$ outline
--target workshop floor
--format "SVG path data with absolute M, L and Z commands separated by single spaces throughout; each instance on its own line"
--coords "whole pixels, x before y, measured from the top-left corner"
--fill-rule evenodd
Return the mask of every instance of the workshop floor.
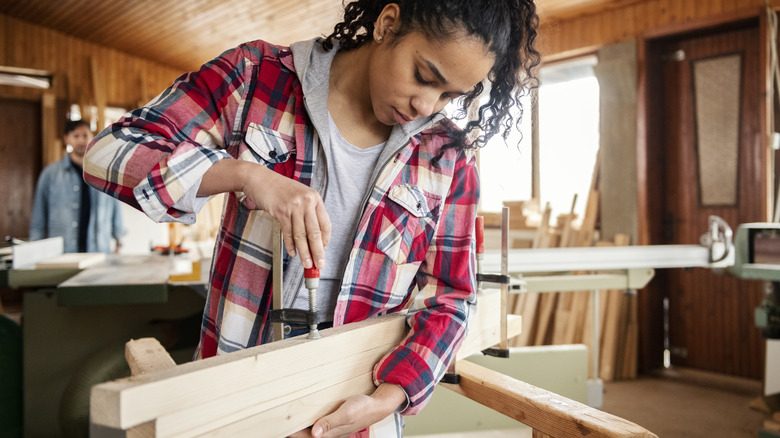
M 602 410 L 635 422 L 663 438 L 710 438 L 714 437 L 733 438 L 756 438 L 764 422 L 769 416 L 751 407 L 751 403 L 759 399 L 762 393 L 761 381 L 744 379 L 684 369 L 676 369 L 628 381 L 609 382 L 605 384 L 604 404 Z
M 762 382 L 682 369 L 676 369 L 631 380 L 605 383 L 604 405 L 602 410 L 635 422 L 663 438 L 756 438 L 767 415 L 751 407 L 751 402 L 757 401 L 762 393 Z M 418 436 L 417 438 L 519 438 L 531 437 L 530 429 L 507 430 Z

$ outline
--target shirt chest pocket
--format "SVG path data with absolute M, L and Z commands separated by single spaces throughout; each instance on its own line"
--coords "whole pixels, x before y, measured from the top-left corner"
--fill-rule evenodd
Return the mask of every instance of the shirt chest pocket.
M 388 194 L 388 199 L 383 213 L 381 230 L 377 243 L 377 248 L 383 252 L 397 264 L 411 263 L 423 260 L 433 235 L 437 221 L 440 209 L 441 198 L 435 195 L 427 194 L 419 187 L 409 184 L 401 184 L 392 187 Z
M 249 147 L 240 152 L 239 159 L 250 161 L 272 167 L 276 164 L 282 163 L 287 161 L 293 149 L 293 141 L 279 133 L 256 123 L 250 123 L 247 128 L 244 138 L 244 142 Z

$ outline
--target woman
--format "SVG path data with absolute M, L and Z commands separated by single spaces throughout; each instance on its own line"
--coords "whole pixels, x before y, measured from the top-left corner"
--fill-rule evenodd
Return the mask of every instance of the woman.
M 533 82 L 531 71 L 540 61 L 534 45 L 538 20 L 532 0 L 494 1 L 357 0 L 346 5 L 344 19 L 327 38 L 297 43 L 286 49 L 257 40 L 228 51 L 195 72 L 186 74 L 143 108 L 130 113 L 98 135 L 89 148 L 84 176 L 90 183 L 139 208 L 154 220 L 190 222 L 211 194 L 229 193 L 216 246 L 197 358 L 202 358 L 254 346 L 273 338 L 267 318 L 271 305 L 271 248 L 273 223 L 279 221 L 287 253 L 284 262 L 284 307 L 309 308 L 301 271 L 314 265 L 322 271 L 318 302 L 320 320 L 339 325 L 403 309 L 420 289 L 409 309 L 410 332 L 404 342 L 385 356 L 373 369 L 377 390 L 370 396 L 354 397 L 298 436 L 330 437 L 353 434 L 395 412 L 407 415 L 419 412 L 462 343 L 475 288 L 472 236 L 479 193 L 474 151 L 493 135 L 519 124 L 507 111 Z M 441 114 L 446 104 L 455 99 L 465 110 L 482 92 L 485 78 L 490 82 L 489 98 L 463 130 Z M 398 414 L 392 431 L 400 436 L 401 421 Z

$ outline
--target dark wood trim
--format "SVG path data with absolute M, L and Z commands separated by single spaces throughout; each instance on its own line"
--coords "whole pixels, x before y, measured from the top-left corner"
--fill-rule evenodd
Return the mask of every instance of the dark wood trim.
M 543 64 L 548 64 L 566 61 L 572 59 L 591 55 L 596 56 L 599 49 L 608 44 L 602 44 L 602 45 L 582 47 L 572 50 L 557 53 L 548 55 L 543 54 Z
M 764 7 L 749 7 L 737 11 L 705 17 L 648 30 L 640 34 L 640 39 L 649 40 L 659 38 L 675 36 L 687 33 L 696 32 L 700 32 L 706 29 L 740 22 L 746 20 L 758 18 L 759 16 L 763 15 Z
M 760 108 L 760 136 L 761 146 L 766 155 L 762 178 L 765 183 L 766 199 L 766 210 L 765 215 L 766 221 L 773 221 L 775 206 L 775 167 L 774 152 L 772 148 L 772 134 L 775 129 L 774 122 L 774 96 L 778 92 L 773 85 L 774 78 L 771 69 L 771 30 L 768 18 L 766 13 L 759 13 L 759 28 L 761 47 L 759 57 L 759 62 L 762 67 L 760 80 L 764 88 L 764 104 Z

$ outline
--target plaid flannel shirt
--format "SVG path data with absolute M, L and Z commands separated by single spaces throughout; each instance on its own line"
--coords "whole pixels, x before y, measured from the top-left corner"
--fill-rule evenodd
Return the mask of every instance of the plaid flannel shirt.
M 391 351 L 374 367 L 375 383 L 386 382 L 402 385 L 410 402 L 403 414 L 415 414 L 423 407 L 462 343 L 476 288 L 472 237 L 478 196 L 478 180 L 473 152 L 448 148 L 436 167 L 430 161 L 449 140 L 445 127 L 449 120 L 441 118 L 431 126 L 407 139 L 378 174 L 359 222 L 335 311 L 335 326 L 408 308 L 409 334 L 401 345 Z M 84 168 L 86 182 L 144 211 L 152 220 L 192 222 L 199 206 L 189 202 L 208 168 L 220 159 L 236 159 L 256 162 L 307 185 L 311 186 L 320 146 L 317 132 L 308 119 L 301 86 L 290 49 L 257 41 L 229 50 L 197 71 L 185 74 L 148 104 L 129 113 L 98 135 L 89 146 Z M 261 344 L 271 325 L 266 318 L 271 307 L 272 221 L 241 193 L 229 193 L 215 250 L 198 356 L 207 357 Z

